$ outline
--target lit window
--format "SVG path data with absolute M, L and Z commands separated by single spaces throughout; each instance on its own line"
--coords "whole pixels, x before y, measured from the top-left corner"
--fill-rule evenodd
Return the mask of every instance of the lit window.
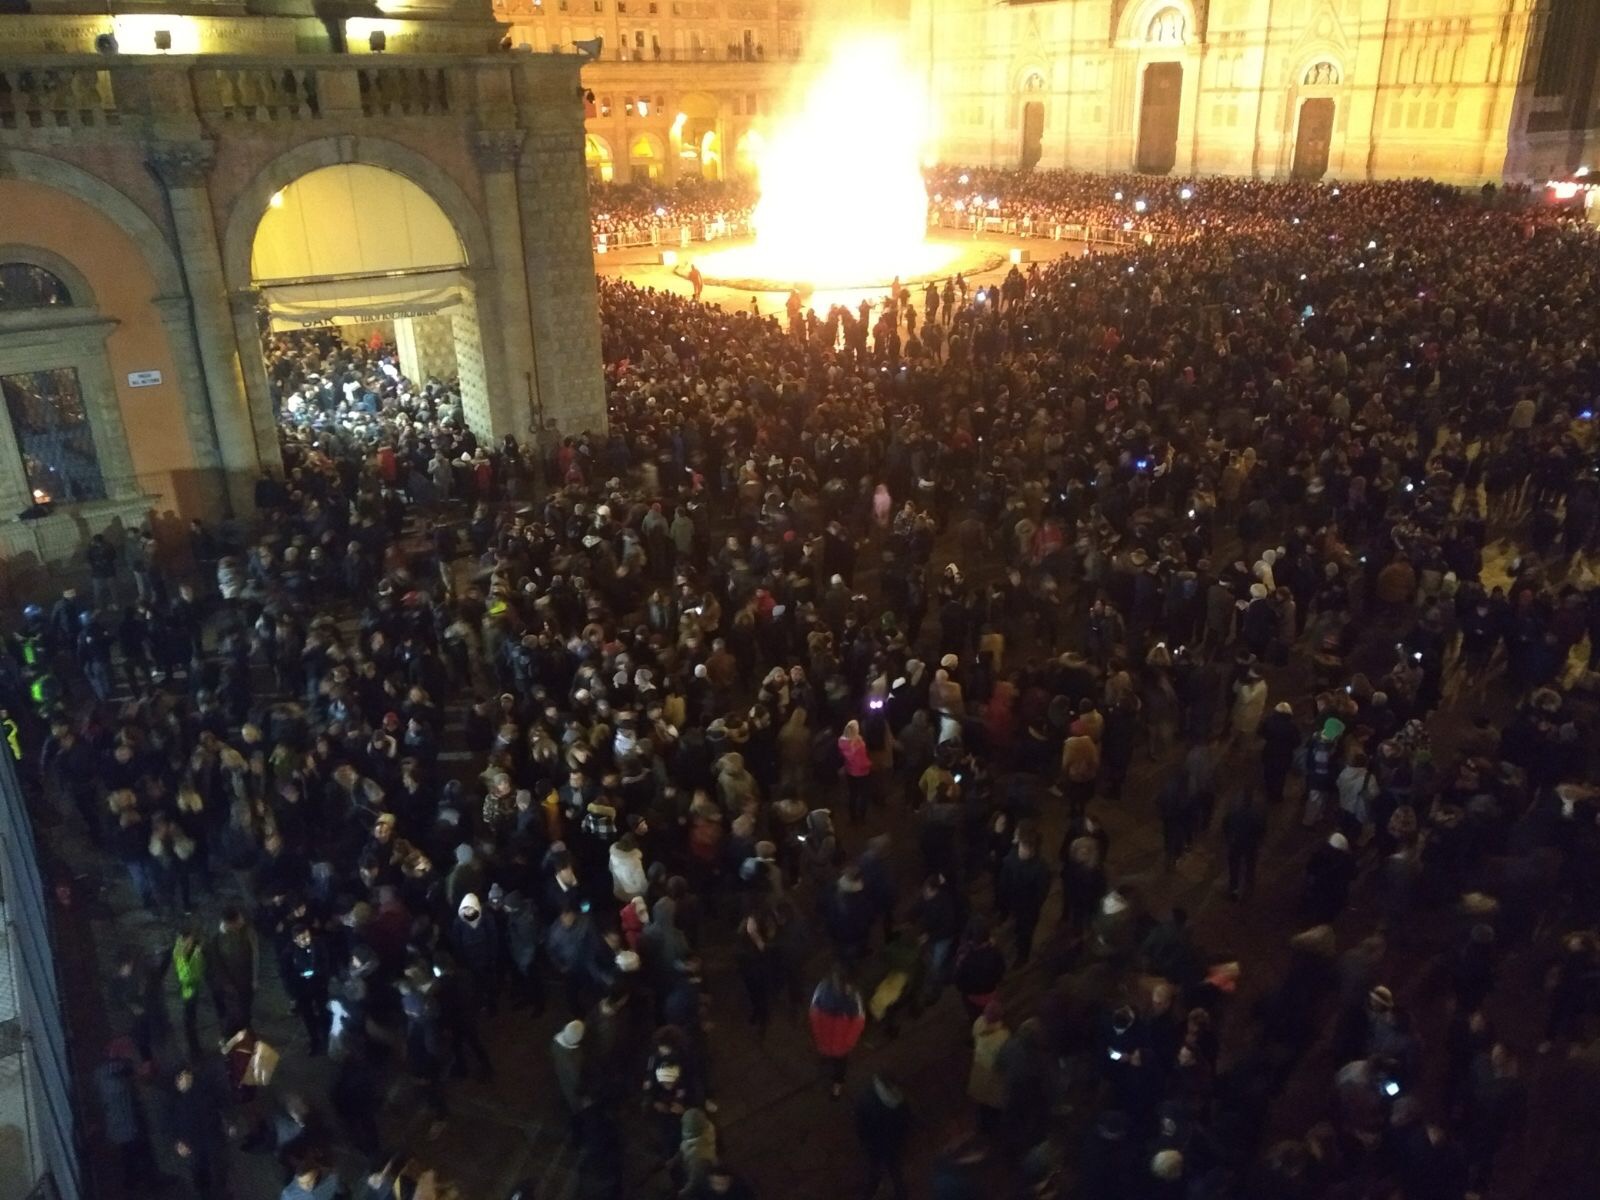
M 76 370 L 69 368 L 0 376 L 0 387 L 21 457 L 29 488 L 35 503 L 72 503 L 104 499 L 106 492 L 91 426 L 86 412 Z

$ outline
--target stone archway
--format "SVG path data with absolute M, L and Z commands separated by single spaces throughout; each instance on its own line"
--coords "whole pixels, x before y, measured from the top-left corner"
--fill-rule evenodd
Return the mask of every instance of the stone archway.
M 438 335 L 451 342 L 461 389 L 463 416 L 481 437 L 490 435 L 496 424 L 492 404 L 505 389 L 496 386 L 500 359 L 485 351 L 481 329 L 497 326 L 493 291 L 476 286 L 493 262 L 488 235 L 475 204 L 449 174 L 430 159 L 400 144 L 377 138 L 346 136 L 303 143 L 265 164 L 233 200 L 222 241 L 223 270 L 233 304 L 233 315 L 251 413 L 259 438 L 277 439 L 271 390 L 261 352 L 262 322 L 251 259 L 258 231 L 275 194 L 318 171 L 347 165 L 388 170 L 414 186 L 440 210 L 459 238 L 465 259 L 459 300 L 444 317 L 449 329 Z M 413 329 L 396 327 L 396 342 L 415 343 Z
M 346 164 L 360 164 L 388 169 L 412 181 L 433 199 L 450 219 L 462 241 L 470 266 L 486 266 L 492 258 L 485 226 L 473 202 L 449 174 L 430 159 L 402 145 L 380 138 L 350 136 L 321 139 L 296 146 L 263 166 L 232 202 L 222 245 L 225 277 L 231 290 L 247 289 L 250 285 L 250 259 L 255 231 L 275 192 L 318 168 Z

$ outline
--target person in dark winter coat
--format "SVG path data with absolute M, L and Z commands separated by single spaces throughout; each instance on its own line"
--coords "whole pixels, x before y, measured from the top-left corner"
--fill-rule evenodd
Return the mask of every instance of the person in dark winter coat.
M 1263 740 L 1261 755 L 1263 786 L 1268 804 L 1275 805 L 1283 799 L 1286 782 L 1292 766 L 1295 752 L 1301 743 L 1301 736 L 1294 720 L 1292 706 L 1287 702 L 1280 702 L 1263 718 L 1258 731 Z
M 574 1143 L 582 1144 L 586 1120 L 594 1101 L 587 1050 L 584 1045 L 585 1025 L 582 1020 L 572 1020 L 557 1033 L 551 1042 L 551 1059 L 559 1089 L 568 1114 L 569 1134 Z
M 105 1138 L 116 1149 L 120 1163 L 122 1186 L 131 1196 L 152 1187 L 158 1174 L 150 1145 L 148 1124 L 137 1090 L 137 1049 L 130 1038 L 117 1038 L 107 1047 L 106 1058 L 95 1071 L 94 1082 L 99 1101 Z
M 909 1195 L 904 1174 L 903 1160 L 910 1133 L 911 1116 L 904 1093 L 883 1073 L 873 1076 L 871 1084 L 863 1093 L 856 1107 L 855 1121 L 857 1136 L 867 1157 L 867 1178 L 862 1195 L 872 1197 L 876 1195 L 883 1180 L 887 1176 L 894 1200 L 904 1200 Z
M 1240 900 L 1247 896 L 1253 888 L 1257 862 L 1266 831 L 1266 813 L 1250 789 L 1244 788 L 1235 794 L 1223 819 L 1222 829 L 1228 857 L 1228 893 L 1231 899 Z
M 992 940 L 988 924 L 982 917 L 974 917 L 969 923 L 964 937 L 956 955 L 953 973 L 953 983 L 966 1008 L 969 1022 L 974 1022 L 995 997 L 1006 969 L 1003 956 Z
M 226 1182 L 226 1133 L 223 1120 L 222 1088 L 185 1063 L 175 1072 L 169 1100 L 168 1128 L 171 1149 L 186 1171 L 199 1200 L 222 1200 L 228 1193 Z
M 1308 918 L 1317 923 L 1330 922 L 1344 909 L 1356 871 L 1354 859 L 1344 834 L 1334 833 L 1314 849 L 1306 867 L 1305 902 Z
M 459 902 L 457 916 L 450 930 L 450 941 L 457 958 L 471 979 L 472 1002 L 494 1013 L 501 969 L 501 941 L 499 927 L 493 919 L 486 918 L 477 894 L 467 893 Z
M 1036 831 L 1025 827 L 1018 832 L 1014 847 L 1002 864 L 996 882 L 996 911 L 1001 918 L 1013 920 L 1017 946 L 1017 965 L 1029 962 L 1036 927 L 1051 886 L 1051 871 L 1038 855 L 1039 841 Z

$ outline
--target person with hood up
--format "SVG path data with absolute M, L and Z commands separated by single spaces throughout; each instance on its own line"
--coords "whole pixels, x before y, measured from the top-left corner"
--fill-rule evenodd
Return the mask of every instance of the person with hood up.
M 587 1119 L 595 1100 L 587 1048 L 583 1044 L 586 1028 L 583 1020 L 571 1020 L 552 1038 L 551 1059 L 559 1089 L 567 1111 L 570 1140 L 581 1144 Z
M 1346 906 L 1350 887 L 1356 875 L 1356 864 L 1345 835 L 1335 832 L 1314 849 L 1306 867 L 1305 905 L 1309 918 L 1316 923 L 1331 923 Z
M 830 809 L 818 808 L 810 811 L 803 820 L 803 832 L 797 835 L 800 843 L 798 858 L 800 879 L 810 890 L 819 903 L 828 895 L 837 877 L 841 855 L 837 837 L 835 833 Z
M 457 957 L 470 976 L 474 1002 L 486 1008 L 491 1014 L 495 1011 L 501 968 L 501 938 L 499 926 L 493 919 L 485 919 L 482 905 L 476 894 L 468 893 L 460 900 L 457 916 L 450 929 L 450 943 Z
M 679 1200 L 689 1200 L 703 1192 L 718 1161 L 717 1136 L 715 1127 L 703 1109 L 695 1107 L 684 1112 L 681 1121 L 681 1138 L 678 1150 L 671 1163 L 673 1177 L 680 1185 L 676 1194 Z
M 835 967 L 813 992 L 809 1013 L 809 1020 L 814 1044 L 831 1080 L 830 1093 L 836 1100 L 842 1093 L 850 1054 L 859 1040 L 866 1023 L 865 1005 L 859 989 L 846 979 L 841 968 Z
M 609 848 L 609 860 L 614 896 L 619 902 L 626 903 L 635 898 L 644 896 L 648 889 L 648 879 L 644 863 L 644 855 L 632 833 L 625 833 Z
M 877 1073 L 858 1101 L 855 1118 L 857 1136 L 867 1157 L 867 1177 L 862 1196 L 876 1197 L 884 1177 L 888 1179 L 894 1200 L 904 1200 L 909 1195 L 904 1174 L 904 1156 L 910 1133 L 911 1114 L 903 1091 L 885 1074 Z
M 1263 784 L 1267 803 L 1274 806 L 1283 799 L 1286 782 L 1293 763 L 1295 751 L 1300 742 L 1300 736 L 1293 717 L 1293 708 L 1289 702 L 1283 701 L 1275 705 L 1271 712 L 1265 714 L 1257 731 L 1262 738 L 1261 761 Z

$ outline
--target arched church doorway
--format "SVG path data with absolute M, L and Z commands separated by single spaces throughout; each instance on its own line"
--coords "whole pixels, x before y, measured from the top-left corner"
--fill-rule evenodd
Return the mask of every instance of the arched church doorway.
M 1148 174 L 1165 175 L 1172 171 L 1176 163 L 1183 83 L 1183 66 L 1175 62 L 1150 63 L 1145 69 L 1135 170 Z
M 1336 103 L 1333 98 L 1310 98 L 1301 103 L 1292 170 L 1292 178 L 1304 180 L 1319 180 L 1326 174 L 1329 164 L 1330 149 L 1334 126 Z
M 1042 158 L 1042 139 L 1044 123 L 1044 104 L 1040 101 L 1027 101 L 1022 107 L 1022 140 L 1019 165 L 1023 171 L 1032 170 Z
M 342 163 L 310 170 L 272 194 L 253 236 L 250 259 L 251 283 L 259 295 L 266 367 L 277 415 L 303 419 L 317 415 L 306 408 L 365 402 L 382 388 L 376 372 L 393 370 L 419 389 L 432 380 L 459 390 L 462 421 L 481 437 L 491 436 L 491 422 L 477 305 L 461 235 L 442 207 L 417 183 L 393 170 L 361 163 Z M 366 363 L 367 380 L 345 365 L 339 378 L 308 389 L 300 377 L 309 351 L 329 361 Z

